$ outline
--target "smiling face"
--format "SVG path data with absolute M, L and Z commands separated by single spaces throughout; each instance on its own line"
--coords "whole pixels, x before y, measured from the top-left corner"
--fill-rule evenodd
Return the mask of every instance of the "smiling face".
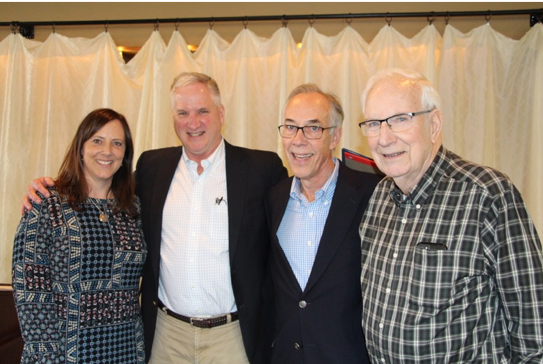
M 82 149 L 83 171 L 90 191 L 103 189 L 104 188 L 108 189 L 111 185 L 113 177 L 120 167 L 124 157 L 126 148 L 125 143 L 125 133 L 122 125 L 120 121 L 116 119 L 108 122 L 87 140 L 85 142 Z
M 311 140 L 306 138 L 300 129 L 294 138 L 282 138 L 284 149 L 290 166 L 295 176 L 301 180 L 303 188 L 309 192 L 314 193 L 324 185 L 330 176 L 334 168 L 332 156 L 341 136 L 341 128 L 324 130 L 321 138 Z M 284 125 L 307 126 L 314 126 L 329 127 L 329 117 L 330 103 L 325 97 L 317 93 L 301 93 L 292 98 L 285 108 L 284 117 Z
M 396 133 L 392 132 L 386 123 L 382 123 L 379 136 L 367 138 L 372 155 L 379 169 L 388 176 L 392 177 L 400 189 L 407 195 L 412 188 L 418 183 L 431 164 L 441 144 L 441 131 L 442 119 L 441 114 L 437 109 L 428 114 L 418 115 L 413 118 L 413 125 L 410 129 Z M 412 82 L 403 80 L 387 80 L 374 87 L 369 93 L 366 99 L 365 119 L 384 119 L 396 114 L 422 111 L 421 94 L 420 87 Z
M 224 107 L 216 105 L 209 89 L 205 84 L 199 83 L 194 83 L 189 85 L 178 87 L 175 91 L 173 97 L 173 111 L 174 127 L 179 138 L 183 145 L 185 152 L 190 159 L 199 163 L 210 156 L 216 149 L 220 143 L 222 138 L 221 133 L 221 128 L 224 122 Z

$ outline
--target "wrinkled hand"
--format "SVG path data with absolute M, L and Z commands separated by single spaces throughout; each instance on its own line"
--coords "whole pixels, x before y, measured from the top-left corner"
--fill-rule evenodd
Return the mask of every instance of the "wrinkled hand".
M 32 210 L 31 200 L 39 205 L 42 201 L 36 193 L 36 191 L 39 192 L 46 197 L 50 197 L 50 194 L 47 188 L 54 186 L 54 180 L 49 177 L 43 177 L 32 180 L 31 184 L 27 188 L 27 194 L 23 197 L 21 209 L 21 214 L 24 214 L 26 210 Z

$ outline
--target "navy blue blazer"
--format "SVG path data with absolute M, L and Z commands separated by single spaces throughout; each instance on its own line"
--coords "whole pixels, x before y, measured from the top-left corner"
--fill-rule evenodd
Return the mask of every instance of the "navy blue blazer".
M 269 248 L 269 231 L 266 221 L 264 202 L 266 192 L 280 180 L 287 177 L 287 171 L 276 153 L 239 148 L 225 142 L 226 175 L 228 199 L 229 241 L 229 250 L 231 269 L 231 278 L 245 350 L 251 363 L 267 363 L 269 351 L 264 344 L 262 333 L 262 318 L 270 315 L 263 312 L 262 289 Z M 142 210 L 141 216 L 144 234 L 148 248 L 148 255 L 143 270 L 141 296 L 146 355 L 146 361 L 150 358 L 156 325 L 160 255 L 162 216 L 164 205 L 173 176 L 182 154 L 182 147 L 173 147 L 144 152 L 138 160 L 136 172 L 136 195 L 140 198 Z
M 367 353 L 361 323 L 362 305 L 360 280 L 361 270 L 361 245 L 358 231 L 361 218 L 373 191 L 380 178 L 373 174 L 357 172 L 341 164 L 337 184 L 312 270 L 305 291 L 302 291 L 277 238 L 277 232 L 286 209 L 292 182 L 292 178 L 282 181 L 269 192 L 266 201 L 266 210 L 271 233 L 271 255 L 269 263 L 273 288 L 267 301 L 271 299 L 275 310 L 272 349 L 272 363 L 282 364 L 289 363 L 325 364 L 336 363 L 370 363 Z

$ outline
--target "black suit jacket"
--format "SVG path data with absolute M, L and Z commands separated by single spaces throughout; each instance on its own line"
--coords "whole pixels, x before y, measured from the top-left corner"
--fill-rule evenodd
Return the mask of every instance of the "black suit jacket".
M 267 226 L 264 207 L 264 198 L 267 191 L 280 180 L 287 177 L 287 172 L 277 154 L 237 147 L 225 143 L 226 174 L 228 198 L 229 248 L 232 284 L 239 317 L 244 346 L 251 364 L 265 362 L 266 349 L 261 334 L 262 316 L 262 288 L 269 246 L 269 230 Z M 163 208 L 172 179 L 182 154 L 182 146 L 144 152 L 137 162 L 136 177 L 136 194 L 140 198 L 142 209 L 141 214 L 143 229 L 148 248 L 148 255 L 143 269 L 142 292 L 142 310 L 147 361 L 150 357 L 156 324 L 159 274 Z
M 380 178 L 376 175 L 354 171 L 341 164 L 337 184 L 312 270 L 305 291 L 302 291 L 283 250 L 280 245 L 276 234 L 286 209 L 292 182 L 292 178 L 282 181 L 269 192 L 266 201 L 266 209 L 271 232 L 271 250 L 270 265 L 273 288 L 273 301 L 275 308 L 275 318 L 272 355 L 272 362 L 280 364 L 291 363 L 325 364 L 336 363 L 369 363 L 361 323 L 362 306 L 360 281 L 361 269 L 361 245 L 358 231 L 361 219 L 370 197 Z

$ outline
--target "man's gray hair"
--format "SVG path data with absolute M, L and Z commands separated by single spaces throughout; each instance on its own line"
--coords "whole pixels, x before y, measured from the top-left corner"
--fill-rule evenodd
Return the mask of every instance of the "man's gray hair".
M 293 89 L 289 96 L 284 104 L 282 112 L 282 118 L 284 119 L 285 110 L 290 101 L 296 96 L 300 94 L 315 93 L 319 94 L 326 98 L 329 103 L 330 108 L 328 114 L 330 127 L 335 127 L 330 134 L 333 134 L 337 128 L 341 128 L 344 117 L 344 112 L 340 101 L 338 97 L 330 93 L 326 93 L 321 90 L 317 85 L 310 83 L 300 85 Z
M 177 88 L 194 84 L 199 83 L 206 85 L 210 92 L 212 96 L 214 102 L 219 108 L 221 105 L 221 100 L 220 91 L 217 82 L 212 78 L 204 74 L 196 72 L 183 72 L 177 76 L 176 76 L 172 84 L 170 92 L 171 98 L 171 104 L 172 110 L 174 107 L 174 98 L 175 92 Z
M 421 74 L 414 71 L 396 68 L 391 68 L 389 69 L 384 69 L 379 71 L 369 79 L 367 83 L 361 99 L 362 103 L 362 111 L 365 115 L 366 103 L 369 93 L 381 83 L 389 81 L 391 82 L 407 80 L 413 83 L 419 87 L 421 92 L 421 101 L 423 110 L 440 109 L 441 103 L 441 99 L 435 87 Z M 411 111 L 409 112 L 414 112 L 419 110 Z

